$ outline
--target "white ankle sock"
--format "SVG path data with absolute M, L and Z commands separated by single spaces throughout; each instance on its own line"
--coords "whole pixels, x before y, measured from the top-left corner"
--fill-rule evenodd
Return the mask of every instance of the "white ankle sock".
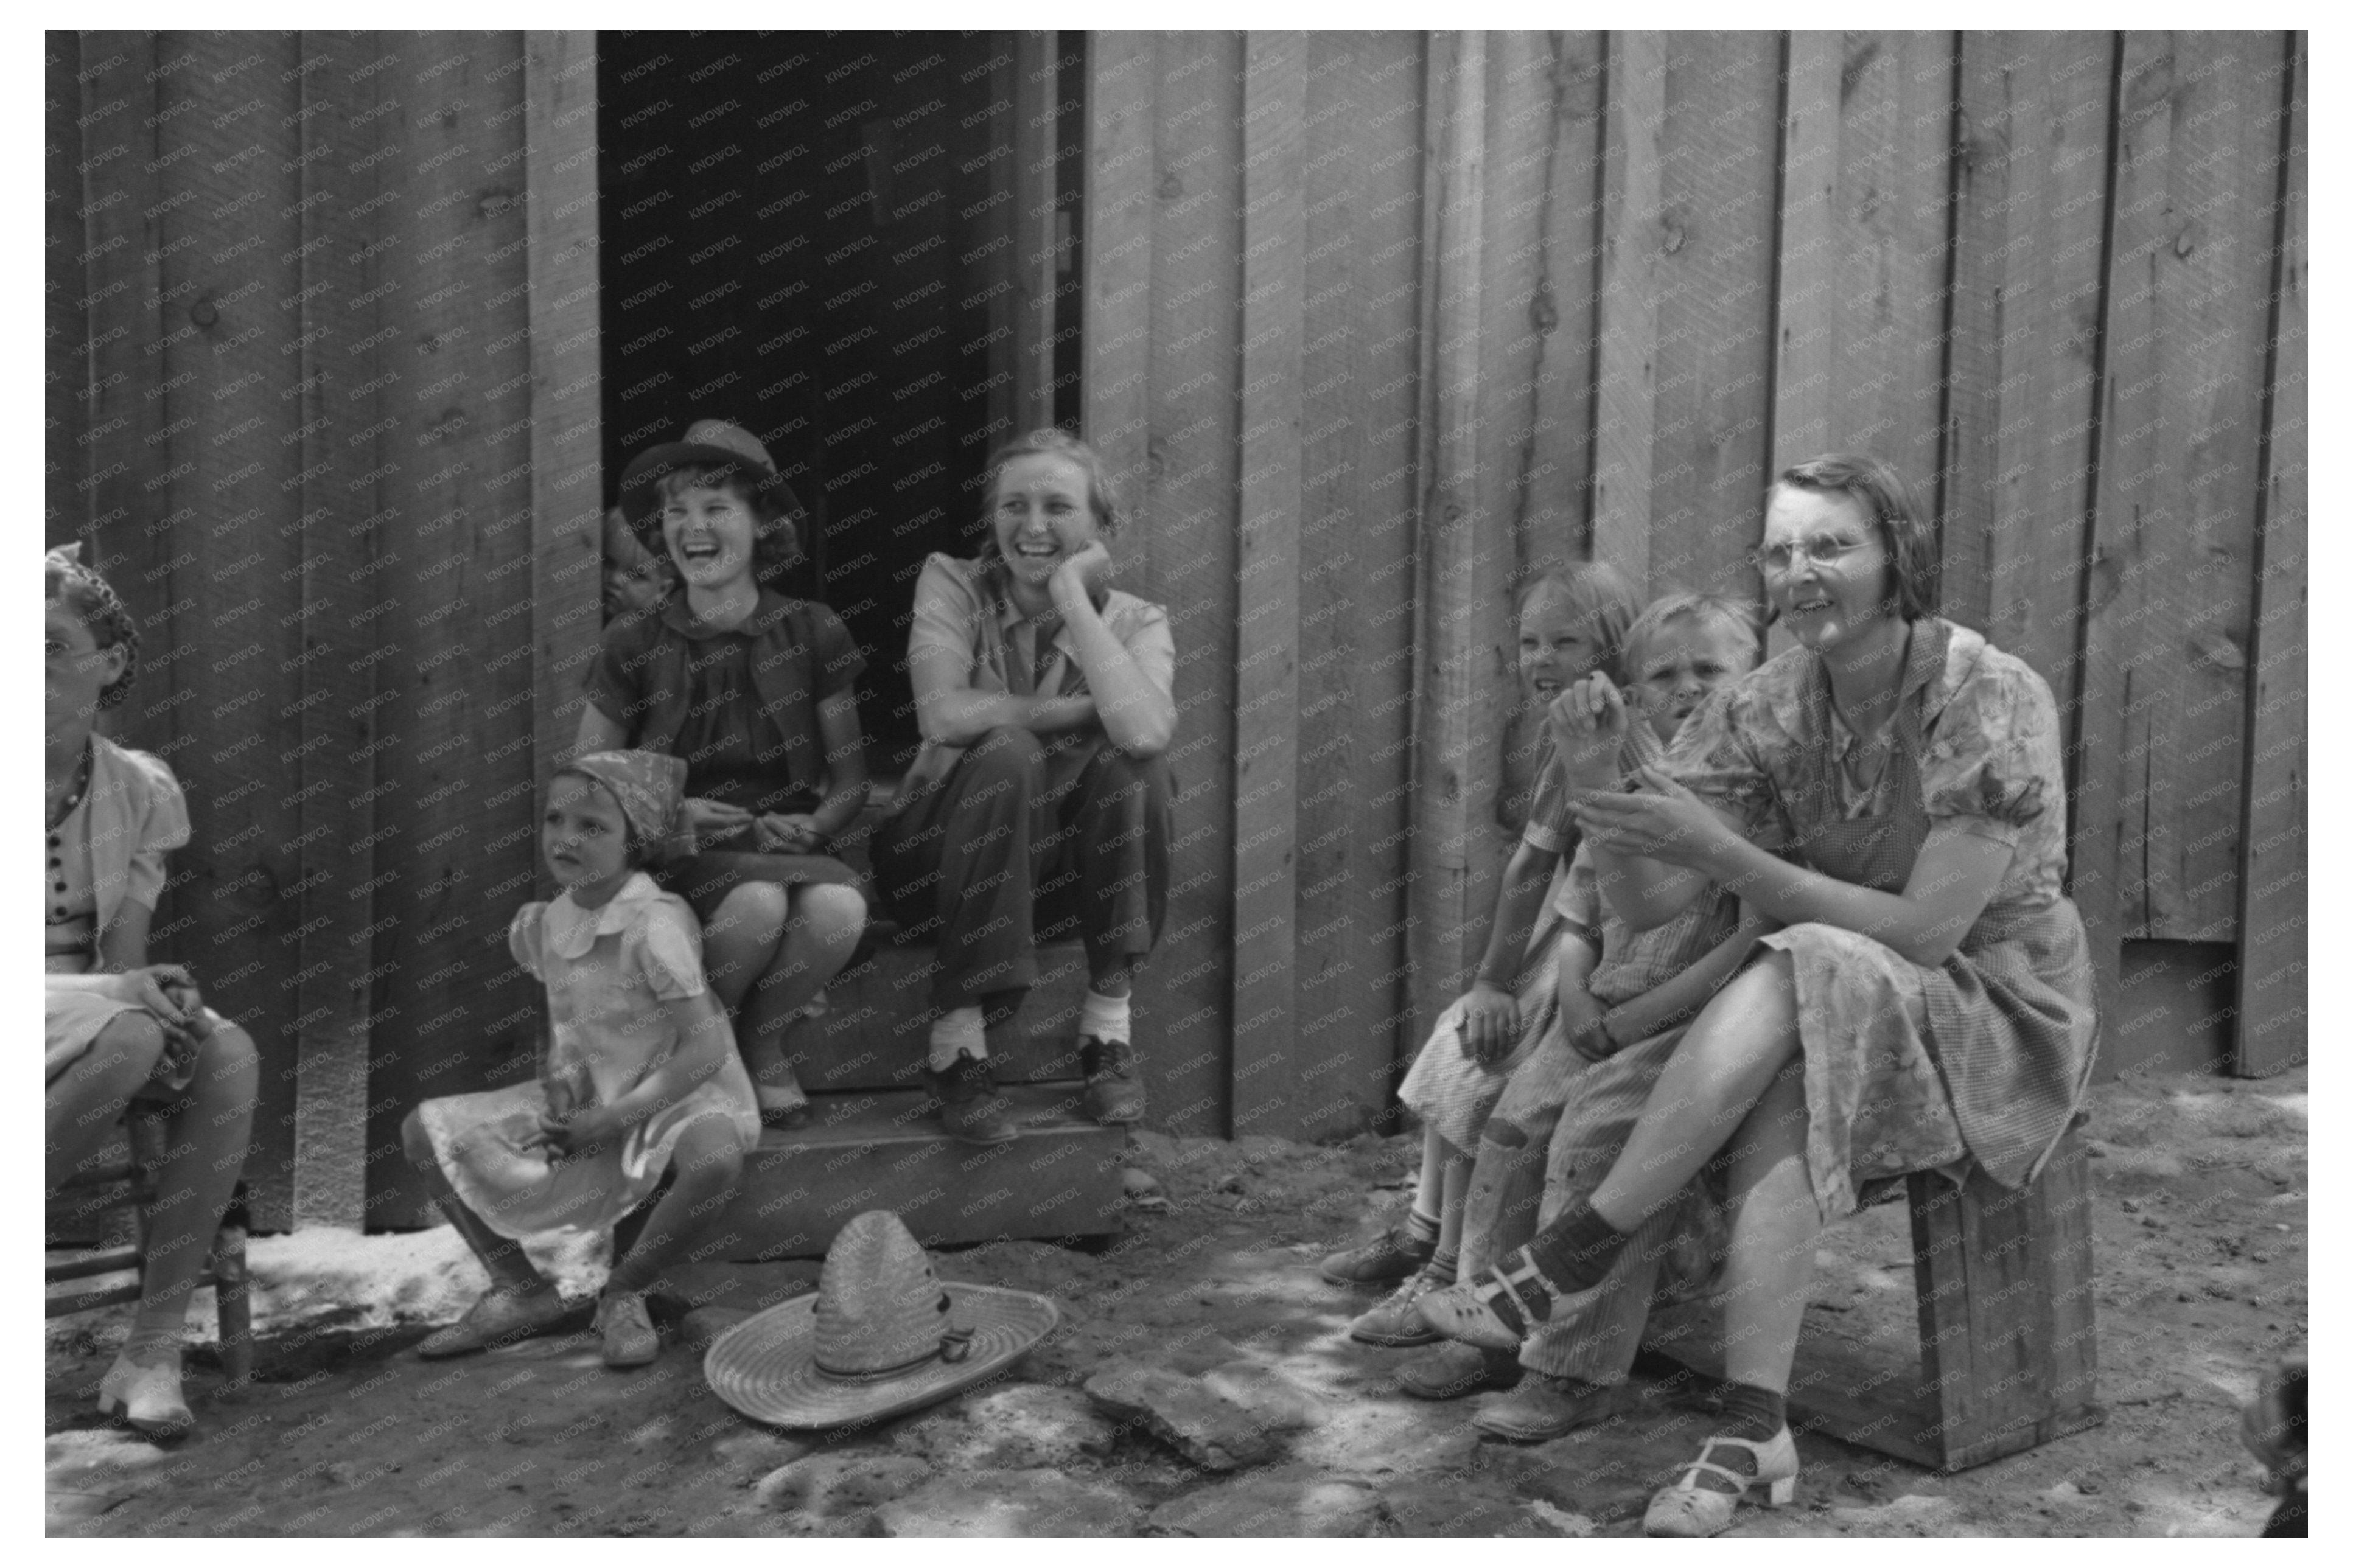
M 986 1060 L 987 1051 L 983 1012 L 978 1006 L 965 1006 L 944 1014 L 930 1026 L 928 1055 L 929 1064 L 934 1071 L 944 1071 L 953 1066 L 959 1053 Z
M 1090 988 L 1084 998 L 1079 1023 L 1079 1033 L 1082 1037 L 1092 1037 L 1107 1042 L 1130 1040 L 1131 1027 L 1131 999 L 1129 995 L 1105 996 Z

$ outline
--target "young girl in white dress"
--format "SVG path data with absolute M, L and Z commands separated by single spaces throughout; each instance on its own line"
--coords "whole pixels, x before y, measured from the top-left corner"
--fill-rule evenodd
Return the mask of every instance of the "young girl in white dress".
M 564 1302 L 523 1255 L 520 1240 L 548 1230 L 607 1230 L 652 1193 L 668 1169 L 677 1175 L 627 1257 L 617 1259 L 598 1302 L 596 1320 L 607 1366 L 643 1366 L 659 1352 L 643 1296 L 723 1209 L 761 1128 L 758 1110 L 725 1014 L 704 982 L 698 921 L 684 900 L 660 890 L 641 867 L 675 839 L 686 763 L 646 752 L 607 752 L 575 758 L 554 774 L 543 823 L 542 849 L 564 893 L 552 902 L 525 904 L 512 922 L 508 940 L 517 962 L 547 987 L 552 1041 L 538 1081 L 425 1101 L 404 1122 L 404 1143 L 438 1204 L 491 1275 L 491 1287 L 458 1322 L 423 1342 L 419 1354 L 446 1357 L 546 1331 L 565 1314 Z

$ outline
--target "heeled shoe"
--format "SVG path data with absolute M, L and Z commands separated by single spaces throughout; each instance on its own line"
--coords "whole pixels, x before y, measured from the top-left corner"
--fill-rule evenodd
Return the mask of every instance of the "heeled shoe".
M 1485 1268 L 1471 1279 L 1422 1297 L 1418 1306 L 1423 1319 L 1436 1331 L 1451 1341 L 1498 1350 L 1517 1351 L 1530 1325 L 1548 1321 L 1555 1299 L 1564 1293 L 1546 1279 L 1523 1248 L 1514 1253 L 1505 1266 Z
M 1698 1539 L 1718 1535 L 1731 1524 L 1738 1503 L 1755 1486 L 1764 1486 L 1763 1505 L 1776 1509 L 1790 1502 L 1800 1464 L 1791 1434 L 1785 1425 L 1773 1437 L 1761 1443 L 1726 1436 L 1712 1436 L 1704 1442 L 1700 1458 L 1688 1467 L 1676 1483 L 1653 1494 L 1642 1521 L 1646 1536 Z M 1757 1473 L 1748 1476 L 1711 1461 L 1709 1454 L 1719 1447 L 1748 1449 Z M 1698 1486 L 1698 1478 L 1706 1471 L 1734 1483 L 1736 1490 L 1722 1491 Z
M 99 1384 L 97 1403 L 100 1413 L 125 1423 L 144 1435 L 159 1438 L 180 1438 L 192 1428 L 194 1417 L 182 1394 L 180 1354 L 175 1347 L 133 1353 L 127 1349 L 119 1354 Z

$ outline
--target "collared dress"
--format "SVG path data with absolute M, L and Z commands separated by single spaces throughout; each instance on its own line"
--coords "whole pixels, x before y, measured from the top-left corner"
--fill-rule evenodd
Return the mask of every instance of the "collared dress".
M 1862 766 L 1863 749 L 1837 719 L 1819 657 L 1792 648 L 1711 698 L 1685 724 L 1668 757 L 1666 772 L 1736 816 L 1752 840 L 1841 881 L 1901 891 L 1921 850 L 1961 834 L 2005 846 L 2012 857 L 1981 916 L 1941 966 L 1921 966 L 1867 935 L 1820 923 L 1797 924 L 1758 940 L 1791 958 L 1810 1121 L 1808 1163 L 1817 1204 L 1826 1220 L 1851 1211 L 1875 1187 L 1913 1170 L 1936 1169 L 1958 1177 L 1972 1161 L 2005 1187 L 2029 1184 L 2065 1129 L 2089 1077 L 2095 1040 L 2092 968 L 2082 921 L 2062 891 L 2066 863 L 2065 790 L 2056 706 L 2042 677 L 1968 628 L 1928 617 L 1914 623 L 1883 766 Z
M 688 906 L 639 871 L 603 908 L 585 910 L 567 895 L 522 906 L 511 923 L 508 942 L 517 963 L 547 988 L 552 1037 L 543 1074 L 536 1081 L 424 1101 L 417 1113 L 444 1175 L 464 1203 L 501 1235 L 518 1238 L 552 1230 L 595 1231 L 609 1226 L 655 1190 L 683 1129 L 706 1116 L 724 1120 L 747 1152 L 757 1143 L 761 1124 L 750 1081 L 730 1038 L 720 1069 L 676 1102 L 590 1155 L 559 1156 L 534 1142 L 550 1081 L 566 1084 L 579 1105 L 610 1105 L 669 1059 L 681 1043 L 661 1004 L 703 993 L 699 928 Z
M 112 923 L 126 901 L 153 910 L 165 883 L 167 853 L 189 843 L 191 830 L 185 796 L 171 769 L 161 759 L 92 734 L 90 776 L 81 800 L 46 837 L 44 883 L 47 973 L 82 974 L 96 969 L 98 934 Z M 142 1008 L 96 993 L 52 989 L 45 995 L 46 1076 L 51 1082 L 86 1053 L 99 1034 L 118 1016 Z M 160 1088 L 185 1088 L 195 1071 L 194 1058 L 167 1049 L 152 1080 Z
M 752 615 L 733 628 L 713 628 L 692 614 L 682 593 L 674 593 L 653 612 L 621 617 L 607 627 L 585 681 L 589 702 L 625 729 L 634 748 L 679 756 L 689 763 L 685 795 L 765 813 L 807 814 L 821 805 L 827 768 L 818 708 L 827 698 L 852 688 L 866 661 L 839 617 L 823 604 L 786 597 L 764 587 Z M 664 887 L 685 897 L 702 920 L 710 921 L 727 894 L 746 882 L 855 884 L 855 869 L 829 855 L 759 852 L 752 828 L 665 859 L 655 874 Z

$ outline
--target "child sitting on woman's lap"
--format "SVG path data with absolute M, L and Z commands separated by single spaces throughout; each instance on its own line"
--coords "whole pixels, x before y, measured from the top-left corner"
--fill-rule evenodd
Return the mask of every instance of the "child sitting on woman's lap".
M 543 818 L 541 847 L 564 894 L 519 910 L 508 934 L 515 960 L 547 987 L 552 1037 L 538 1082 L 425 1101 L 404 1122 L 404 1143 L 435 1198 L 491 1277 L 491 1287 L 459 1321 L 419 1345 L 425 1357 L 449 1356 L 546 1330 L 566 1310 L 552 1286 L 523 1256 L 520 1239 L 543 1231 L 607 1229 L 652 1193 L 669 1168 L 677 1175 L 627 1257 L 617 1259 L 596 1310 L 607 1366 L 642 1366 L 659 1352 L 643 1296 L 724 1206 L 760 1128 L 759 1113 L 726 1016 L 703 982 L 698 924 L 683 900 L 661 891 L 641 868 L 673 832 L 680 812 L 685 763 L 639 751 L 579 756 L 555 773 Z

